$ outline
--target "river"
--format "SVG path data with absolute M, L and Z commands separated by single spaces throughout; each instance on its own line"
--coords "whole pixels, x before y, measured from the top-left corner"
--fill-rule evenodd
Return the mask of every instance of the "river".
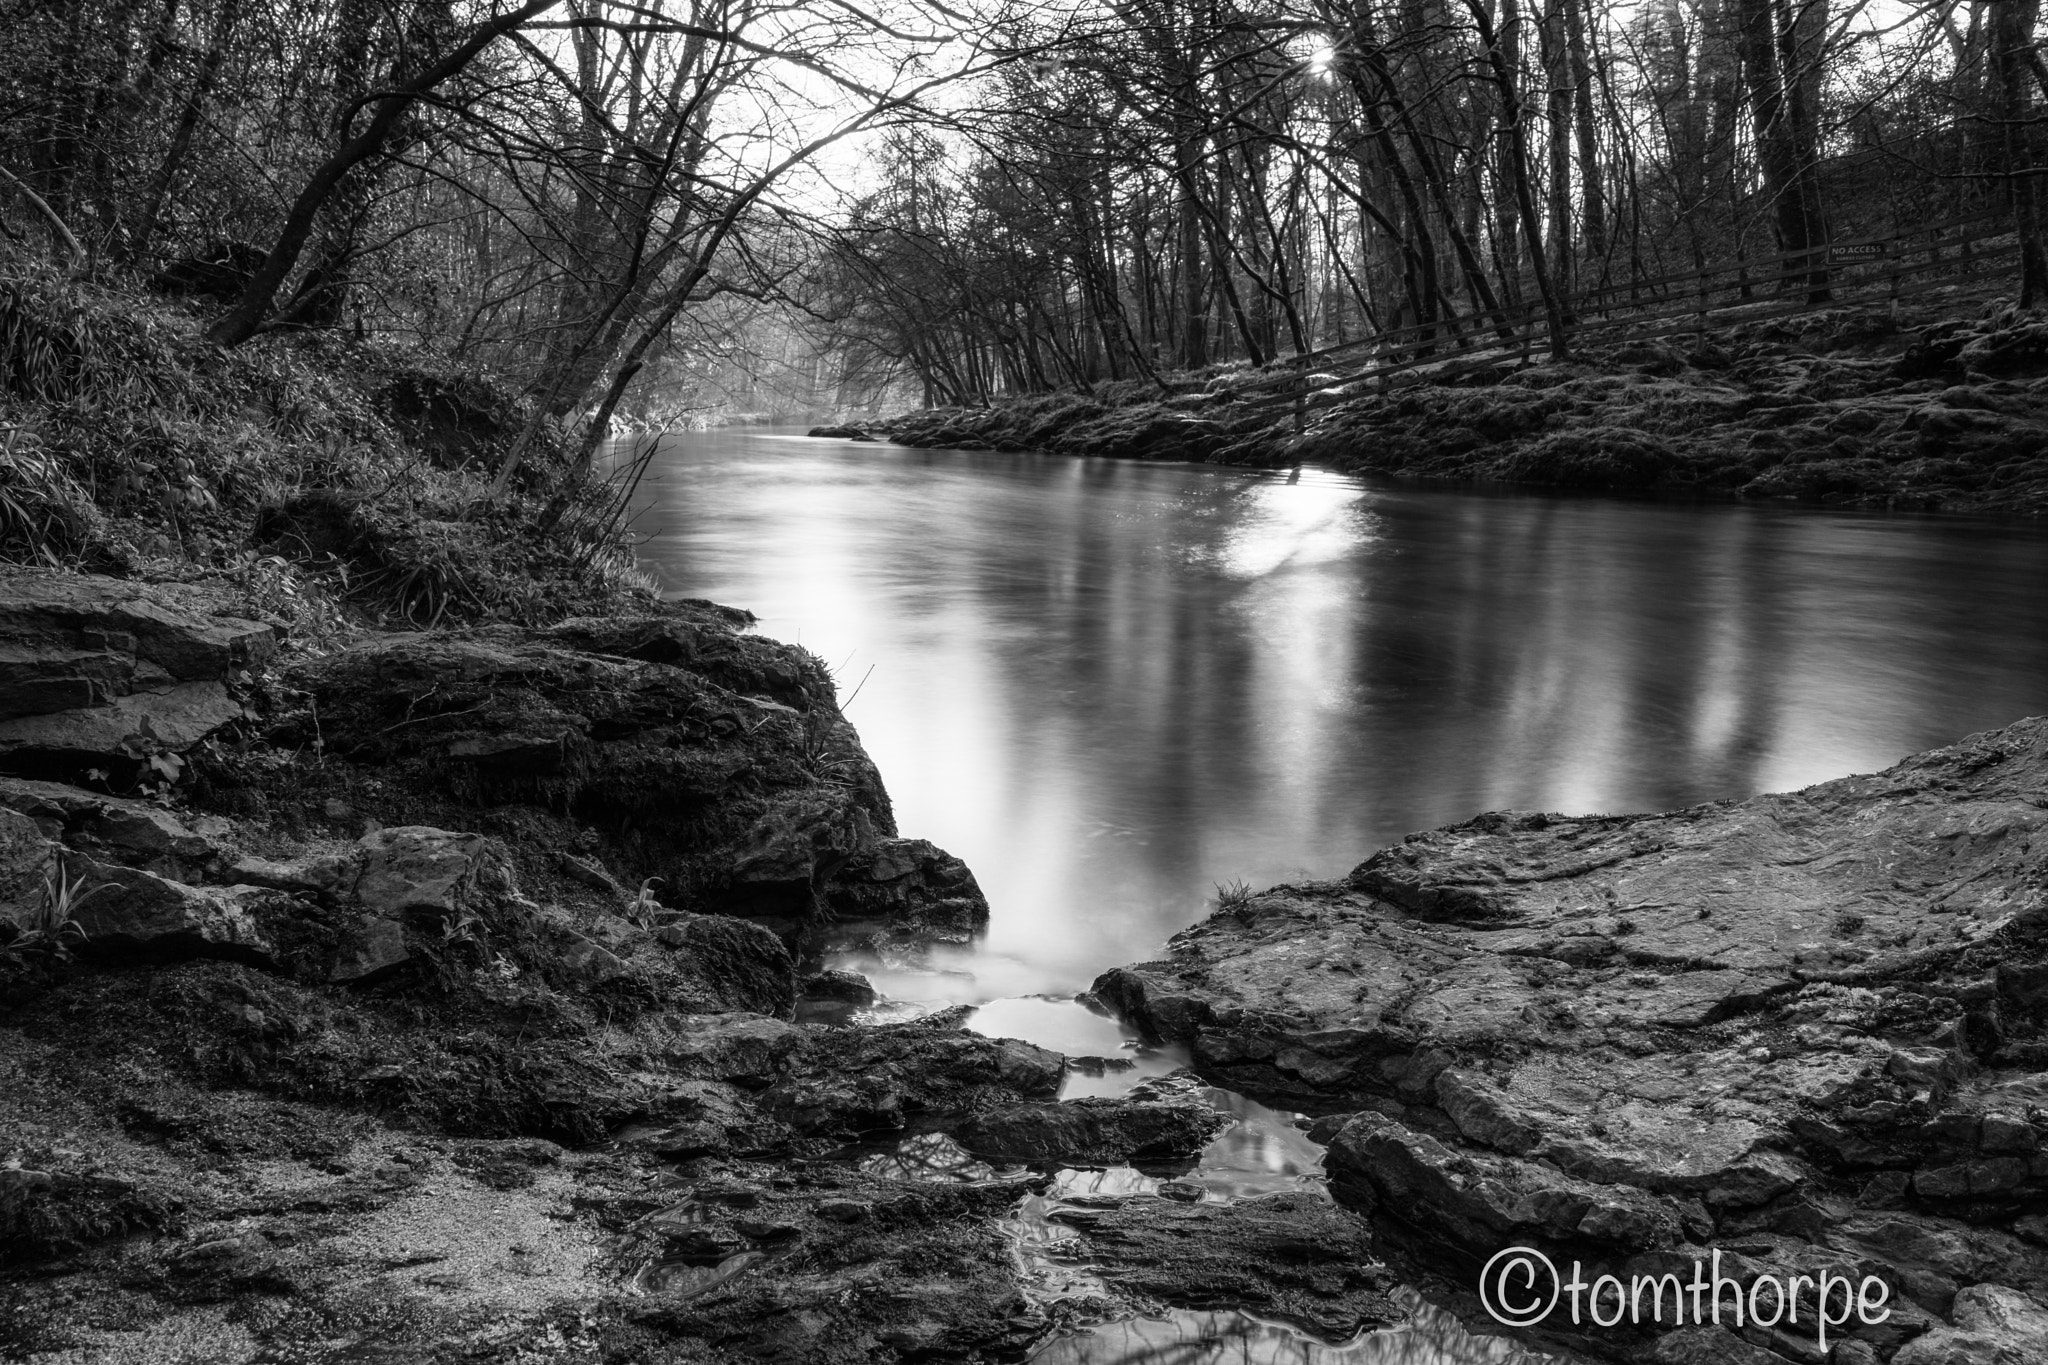
M 638 508 L 643 560 L 668 592 L 748 607 L 766 634 L 805 645 L 833 667 L 844 706 L 892 792 L 900 826 L 965 858 L 993 906 L 988 934 L 970 947 L 846 956 L 901 1010 L 979 1004 L 970 1026 L 1081 1056 L 1124 1053 L 1133 1066 L 1070 1076 L 1066 1094 L 1114 1093 L 1179 1066 L 1070 1000 L 1107 966 L 1148 958 L 1231 887 L 1338 876 L 1403 834 L 1502 807 L 1582 813 L 1666 809 L 1862 772 L 2048 707 L 2048 535 L 2025 525 L 1370 483 L 1311 470 L 1276 473 L 1021 454 L 918 450 L 755 429 L 667 438 L 653 462 Z M 1175 1360 L 1197 1365 L 1500 1365 L 1561 1360 L 1485 1335 L 1404 1288 L 1410 1321 L 1333 1347 L 1237 1313 L 1184 1311 L 1057 1336 L 1034 1357 L 1043 1365 Z M 1235 1119 L 1188 1176 L 1214 1201 L 1322 1185 L 1321 1151 L 1277 1113 L 1221 1090 L 1209 1093 Z M 1070 1234 L 1053 1216 L 1062 1188 L 1145 1187 L 1131 1170 L 1061 1173 L 1053 1196 L 1026 1200 L 1009 1222 L 1027 1282 L 1056 1299 L 1074 1276 L 1042 1253 Z M 944 1173 L 974 1164 L 936 1134 L 877 1157 L 890 1169 Z
M 965 858 L 994 907 L 985 940 L 911 966 L 863 963 L 892 997 L 931 1004 L 1073 994 L 1109 965 L 1144 959 L 1213 903 L 1219 886 L 1338 876 L 1402 834 L 1504 807 L 1582 813 L 1664 809 L 1878 769 L 1909 753 L 2048 708 L 2048 535 L 2024 525 L 1719 504 L 1695 505 L 1363 482 L 1351 478 L 818 440 L 780 429 L 742 429 L 667 438 L 642 491 L 642 556 L 667 591 L 749 607 L 765 632 L 823 656 L 893 798 L 900 826 Z

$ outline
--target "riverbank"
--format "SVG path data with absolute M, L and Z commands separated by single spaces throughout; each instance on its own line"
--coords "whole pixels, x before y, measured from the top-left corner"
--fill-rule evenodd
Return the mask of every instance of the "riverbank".
M 1517 1197 L 1500 1227 L 1535 1237 L 1584 1199 L 1710 1220 L 1646 1225 L 1757 1243 L 1816 1229 L 1795 1189 L 1760 1207 L 1632 1170 L 1566 1169 L 1548 1146 L 1503 1151 L 1523 1165 L 1494 1173 L 1442 1098 L 1442 1070 L 1413 1097 L 1354 1077 L 1392 1045 L 1347 1021 L 1288 1041 L 1322 1051 L 1284 1074 L 1187 1036 L 1203 1074 L 1153 1077 L 1116 1098 L 1058 1102 L 1068 1079 L 1123 1075 L 1128 1059 L 1073 1057 L 966 1028 L 966 1010 L 895 1023 L 821 1024 L 869 1000 L 860 979 L 815 970 L 827 934 L 862 928 L 895 945 L 971 936 L 987 915 L 971 871 L 904 831 L 818 657 L 751 633 L 745 612 L 707 602 L 658 602 L 577 508 L 607 505 L 546 445 L 508 498 L 487 498 L 494 455 L 520 426 L 517 400 L 470 389 L 472 417 L 408 428 L 385 407 L 400 356 L 279 337 L 259 363 L 184 349 L 177 316 L 133 312 L 163 331 L 169 393 L 148 419 L 174 434 L 207 499 L 75 480 L 76 520 L 13 523 L 59 563 L 0 571 L 0 1356 L 37 1363 L 330 1358 L 507 1362 L 1078 1360 L 1139 1314 L 1206 1341 L 1245 1309 L 1275 1356 L 1375 1329 L 1371 1349 L 1437 1351 L 1463 1364 L 1500 1354 L 1452 1334 L 1412 1287 L 1465 1310 L 1474 1229 L 1492 1227 L 1424 1180 L 1381 1195 L 1372 1118 L 1464 1143 L 1444 1181 L 1496 1176 Z M 1896 1255 L 1933 1298 L 1895 1334 L 1866 1340 L 1889 1354 L 1913 1328 L 1969 1336 L 1987 1314 L 2031 1312 L 1955 1271 L 2020 1292 L 2041 1122 L 1985 1097 L 1877 1173 L 1903 1176 Z M 1999 1033 L 1940 1035 L 1944 1019 L 1884 996 L 1877 1020 L 1890 1055 L 1926 1047 L 2036 1071 L 2030 876 L 2002 853 L 1928 879 L 1967 874 L 1970 914 L 1934 897 L 1855 910 L 1842 952 L 1908 932 L 1942 951 L 1927 971 L 1973 970 L 1963 1028 L 1990 1007 Z M 1293 1029 L 1294 1004 L 1321 1002 L 1321 971 L 1436 971 L 1412 942 L 1464 951 L 1393 890 L 1369 899 L 1399 932 L 1291 976 L 1314 1000 L 1262 1001 L 1229 1027 Z M 1776 982 L 1728 991 L 1730 1019 L 1598 1022 L 1597 1075 L 1626 1076 L 1637 1038 L 1713 1063 L 1702 1085 L 1756 1059 L 1716 1053 L 1715 1026 L 1783 998 Z M 7 420 L 74 469 L 106 459 L 184 477 L 163 447 L 100 440 L 78 398 L 10 399 Z M 1619 976 L 1550 983 L 1574 998 L 1655 993 L 1669 963 L 1641 946 L 1685 926 L 1652 925 L 1632 900 L 1609 932 L 1569 936 L 1559 972 L 1619 942 Z M 1996 764 L 1930 759 L 1926 819 L 2023 844 L 2035 812 L 1977 790 Z M 1803 1070 L 1709 1118 L 1773 1173 Z M 1232 897 L 1213 925 L 1248 915 L 1276 946 L 1339 937 L 1311 915 L 1266 919 L 1332 888 Z M 1498 1012 L 1437 1001 L 1501 1036 L 1430 1040 L 1454 1051 L 1444 1070 L 1490 1078 L 1520 1039 Z M 1171 1038 L 1168 998 L 1202 1000 L 1231 976 L 1198 963 L 1141 1008 L 1107 979 L 1099 993 Z M 1316 1111 L 1311 1132 L 1234 1122 L 1204 1077 Z M 1814 826 L 1814 900 L 1865 893 L 1830 853 L 1865 846 L 1863 823 Z M 1732 1359 L 1723 1339 L 1574 1339 L 1605 1359 Z M 1775 865 L 1742 829 L 1701 826 L 1729 868 Z M 483 444 L 438 461 L 419 443 L 435 430 L 467 430 Z M 1849 1179 L 1799 1156 L 1826 1214 Z M 1263 1183 L 1229 1171 L 1221 1146 L 1255 1151 Z M 1392 1215 L 1411 1206 L 1441 1220 L 1422 1236 Z M 498 403 L 506 418 L 484 431 L 473 414 Z
M 1298 424 L 1290 403 L 1262 402 L 1249 390 L 1271 376 L 1244 370 L 1103 385 L 1094 394 L 1064 393 L 975 408 L 932 409 L 872 424 L 814 429 L 813 434 L 880 438 L 911 446 L 997 449 L 1281 468 L 1308 461 L 1342 472 L 1717 498 L 1789 500 L 1848 508 L 2036 516 L 2048 509 L 2048 321 L 1995 305 L 1971 317 L 1867 309 L 1821 312 L 1688 337 L 1591 349 L 1565 364 L 1504 362 L 1492 368 L 1421 369 L 1339 385 L 1336 374 Z
M 632 567 L 614 488 L 581 475 L 543 426 L 502 496 L 491 480 L 532 414 L 488 379 L 452 376 L 426 355 L 290 334 L 223 356 L 184 309 L 80 282 L 28 276 L 10 285 L 16 347 L 6 397 L 5 550 L 0 596 L 0 1358 L 38 1362 L 249 1361 L 367 1352 L 382 1360 L 846 1362 L 1016 1358 L 1077 1311 L 1028 1293 L 1011 1219 L 1063 1163 L 1140 1161 L 1163 1176 L 1185 1172 L 1224 1120 L 1188 1085 L 1054 1108 L 1069 1058 L 966 1030 L 964 1009 L 893 1025 L 797 1024 L 797 1015 L 844 1018 L 873 999 L 865 982 L 814 962 L 822 929 L 860 925 L 894 943 L 963 939 L 986 923 L 987 903 L 959 860 L 897 831 L 887 795 L 818 657 L 750 633 L 747 612 L 704 602 L 661 602 Z M 1339 1336 L 1399 1318 L 1384 1270 L 1359 1253 L 1332 1277 L 1188 1258 L 1187 1243 L 1360 1246 L 1354 1218 L 1154 1201 L 1118 1222 L 1085 1312 L 1113 1317 L 1164 1304 L 1259 1307 Z

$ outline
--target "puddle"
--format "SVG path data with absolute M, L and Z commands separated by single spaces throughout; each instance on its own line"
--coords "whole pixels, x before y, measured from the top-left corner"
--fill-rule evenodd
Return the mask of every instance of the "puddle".
M 1192 1172 L 1173 1180 L 1158 1179 L 1129 1167 L 1060 1170 L 1044 1193 L 1022 1198 L 1006 1226 L 1031 1298 L 1066 1319 L 1070 1329 L 1042 1345 L 1029 1359 L 1036 1365 L 1433 1365 L 1571 1365 L 1565 1357 L 1539 1352 L 1509 1338 L 1479 1334 L 1405 1285 L 1393 1293 L 1409 1320 L 1341 1342 L 1321 1340 L 1299 1328 L 1234 1311 L 1171 1310 L 1165 1316 L 1093 1320 L 1112 1296 L 1083 1253 L 1081 1232 L 1055 1218 L 1061 1210 L 1120 1203 L 1133 1196 L 1226 1203 L 1300 1190 L 1327 1197 L 1321 1145 L 1309 1140 L 1290 1115 L 1224 1089 L 1204 1087 L 1201 1100 L 1236 1120 L 1202 1151 Z M 1178 1088 L 1174 1080 L 1155 1088 Z
M 979 1006 L 963 1026 L 987 1037 L 1014 1038 L 1063 1054 L 1070 1062 L 1058 1098 L 1118 1097 L 1145 1082 L 1184 1068 L 1189 1060 L 1183 1048 L 1152 1048 L 1114 1019 L 1089 1009 L 1070 998 L 1029 996 L 998 999 Z
M 621 1256 L 632 1268 L 625 1281 L 629 1290 L 659 1292 L 686 1300 L 705 1294 L 789 1249 L 791 1231 L 768 1222 L 754 1226 L 738 1221 L 729 1227 L 712 1215 L 750 1209 L 759 1201 L 755 1190 L 712 1182 L 694 1183 L 685 1197 L 639 1219 L 626 1232 Z
M 926 1133 L 903 1138 L 864 1155 L 854 1155 L 853 1164 L 864 1173 L 892 1180 L 946 1183 L 977 1183 L 1025 1173 L 1014 1168 L 1000 1169 L 973 1156 L 949 1136 L 942 1133 Z
M 1077 1334 L 1053 1338 L 1028 1358 L 1035 1365 L 1241 1365 L 1566 1365 L 1559 1357 L 1536 1352 L 1507 1339 L 1469 1333 L 1457 1319 L 1423 1300 L 1414 1290 L 1403 1289 L 1394 1296 L 1411 1315 L 1405 1325 L 1370 1331 L 1345 1344 L 1321 1342 L 1285 1325 L 1262 1321 L 1246 1313 L 1176 1310 L 1160 1318 L 1142 1318 L 1099 1324 Z

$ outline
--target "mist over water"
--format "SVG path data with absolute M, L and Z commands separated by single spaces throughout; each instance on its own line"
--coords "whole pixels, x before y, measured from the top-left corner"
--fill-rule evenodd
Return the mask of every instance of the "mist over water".
M 757 429 L 666 438 L 642 497 L 643 559 L 668 591 L 752 609 L 764 634 L 801 643 L 826 659 L 894 799 L 900 828 L 964 857 L 994 906 L 987 940 L 929 969 L 876 983 L 904 1000 L 971 1001 L 1081 990 L 1105 967 L 1155 955 L 1167 936 L 1202 916 L 1220 884 L 1338 876 L 1403 834 L 1501 807 L 1583 813 L 1663 809 L 1878 769 L 1911 752 L 2048 709 L 2048 534 L 2011 524 L 1452 490 L 1336 477 L 827 441 Z

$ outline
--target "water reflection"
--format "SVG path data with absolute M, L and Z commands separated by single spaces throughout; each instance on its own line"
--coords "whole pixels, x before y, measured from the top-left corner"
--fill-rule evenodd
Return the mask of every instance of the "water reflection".
M 1061 1219 L 1062 1210 L 1162 1197 L 1222 1203 L 1300 1189 L 1325 1194 L 1322 1147 L 1308 1139 L 1289 1115 L 1219 1088 L 1203 1088 L 1200 1098 L 1236 1120 L 1201 1152 L 1195 1171 L 1174 1181 L 1161 1181 L 1128 1167 L 1060 1171 L 1044 1193 L 1025 1196 L 1006 1225 L 1031 1299 L 1053 1308 L 1075 1325 L 1030 1358 L 1059 1365 L 1364 1365 L 1570 1365 L 1567 1357 L 1536 1352 L 1512 1340 L 1469 1331 L 1458 1319 L 1431 1304 L 1412 1288 L 1400 1287 L 1393 1296 L 1409 1317 L 1398 1325 L 1362 1333 L 1348 1342 L 1323 1341 L 1292 1325 L 1264 1321 L 1243 1312 L 1174 1309 L 1159 1317 L 1125 1318 L 1107 1310 L 1113 1296 L 1088 1259 L 1081 1233 Z
M 988 1037 L 1022 1039 L 1065 1055 L 1069 1060 L 1059 1099 L 1120 1096 L 1145 1083 L 1187 1067 L 1189 1058 L 1181 1047 L 1154 1048 L 1144 1045 L 1136 1034 L 1109 1017 L 1067 999 L 1035 996 L 994 1000 L 978 1008 L 966 1021 L 965 1028 Z
M 752 431 L 672 439 L 638 523 L 666 588 L 752 608 L 768 634 L 806 644 L 862 689 L 850 712 L 893 793 L 901 826 L 965 857 L 990 895 L 995 918 L 983 944 L 933 955 L 882 989 L 906 999 L 969 1001 L 1082 989 L 1104 966 L 1151 956 L 1165 936 L 1200 916 L 1217 883 L 1337 875 L 1400 834 L 1499 807 L 1608 811 L 1670 807 L 1876 769 L 1909 752 L 2048 708 L 2048 537 L 2023 527 L 1723 506 L 1692 507 L 1364 485 L 1308 471 L 1298 481 L 1243 471 L 813 441 Z
M 1172 1309 L 1166 1316 L 1099 1324 L 1075 1335 L 1055 1338 L 1029 1358 L 1037 1365 L 1565 1365 L 1563 1357 L 1536 1352 L 1507 1339 L 1469 1333 L 1455 1318 L 1432 1307 L 1410 1290 L 1403 1304 L 1410 1312 L 1410 1321 L 1402 1326 L 1367 1332 L 1353 1342 L 1336 1344 L 1317 1341 L 1283 1325 L 1264 1322 L 1245 1314 Z
M 1001 1174 L 995 1167 L 973 1156 L 947 1134 L 934 1132 L 909 1136 L 883 1145 L 877 1150 L 855 1160 L 857 1168 L 868 1174 L 887 1179 L 918 1182 L 973 1183 L 991 1180 Z

